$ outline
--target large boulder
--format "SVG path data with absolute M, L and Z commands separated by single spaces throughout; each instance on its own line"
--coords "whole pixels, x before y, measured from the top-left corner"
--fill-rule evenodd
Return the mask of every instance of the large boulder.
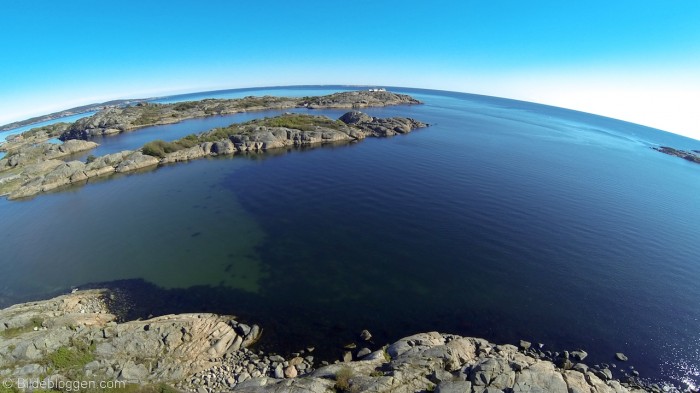
M 374 118 L 362 112 L 358 111 L 350 111 L 341 116 L 339 120 L 349 125 L 353 125 L 359 123 L 366 122 L 364 123 L 371 122 Z
M 158 158 L 148 155 L 146 155 L 139 151 L 137 151 L 124 158 L 124 160 L 117 165 L 115 169 L 116 173 L 121 173 L 128 172 L 140 169 L 158 165 L 160 161 Z

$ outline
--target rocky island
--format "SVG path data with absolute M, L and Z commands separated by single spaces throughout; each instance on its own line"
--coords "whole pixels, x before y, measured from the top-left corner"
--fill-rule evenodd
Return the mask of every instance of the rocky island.
M 47 386 L 60 386 L 75 381 L 121 381 L 124 392 L 126 384 L 142 385 L 163 384 L 171 390 L 190 391 L 199 393 L 230 392 L 430 392 L 500 393 L 507 392 L 598 393 L 638 393 L 648 391 L 661 392 L 663 388 L 643 384 L 632 371 L 621 380 L 614 379 L 608 367 L 584 365 L 587 354 L 582 350 L 548 355 L 523 340 L 518 346 L 493 344 L 483 339 L 433 332 L 421 333 L 401 339 L 389 345 L 372 349 L 371 333 L 363 330 L 355 343 L 347 346 L 341 359 L 315 359 L 311 347 L 288 356 L 254 350 L 254 343 L 265 338 L 262 327 L 238 322 L 235 317 L 210 314 L 165 315 L 143 320 L 122 321 L 119 312 L 120 294 L 107 290 L 78 291 L 52 299 L 16 305 L 0 311 L 0 378 L 5 381 L 30 380 L 41 381 Z M 5 385 L 7 391 L 14 389 Z
M 10 123 L 0 126 L 0 131 L 9 131 L 21 127 L 48 121 L 85 113 L 103 110 L 109 108 L 115 108 L 128 106 L 133 104 L 147 101 L 147 99 L 127 99 L 125 100 L 114 100 L 100 103 L 92 104 L 76 107 L 69 109 L 20 121 Z
M 654 147 L 653 149 L 662 153 L 682 158 L 688 161 L 700 164 L 700 151 L 696 150 L 690 151 L 679 150 L 671 147 L 663 146 L 658 147 Z
M 7 195 L 9 199 L 24 198 L 65 186 L 85 184 L 91 178 L 147 168 L 209 156 L 240 154 L 331 143 L 350 143 L 369 137 L 384 137 L 407 133 L 426 124 L 410 118 L 393 118 L 383 119 L 369 116 L 357 111 L 349 112 L 336 121 L 326 117 L 301 114 L 287 114 L 211 130 L 198 135 L 191 135 L 173 142 L 155 141 L 147 143 L 142 149 L 89 158 L 86 162 L 62 158 L 94 148 L 97 144 L 87 140 L 92 137 L 130 131 L 147 126 L 174 123 L 185 119 L 255 110 L 294 108 L 355 108 L 420 103 L 409 96 L 385 92 L 348 92 L 319 97 L 306 97 L 299 99 L 266 96 L 261 98 L 249 97 L 233 100 L 206 100 L 173 104 L 141 104 L 125 108 L 110 108 L 71 124 L 61 123 L 31 130 L 10 139 L 0 148 L 8 153 L 0 162 L 0 195 Z M 65 142 L 59 145 L 50 143 L 50 138 L 59 138 Z
M 149 126 L 170 124 L 193 118 L 275 109 L 281 110 L 295 108 L 321 109 L 336 108 L 354 109 L 395 105 L 420 104 L 420 102 L 407 95 L 384 92 L 357 91 L 337 93 L 325 96 L 296 98 L 270 96 L 256 97 L 251 96 L 240 99 L 209 99 L 169 104 L 143 103 L 123 108 L 111 108 L 100 112 L 90 117 L 78 120 L 60 135 L 60 140 L 85 139 L 99 135 L 106 135 L 130 131 Z

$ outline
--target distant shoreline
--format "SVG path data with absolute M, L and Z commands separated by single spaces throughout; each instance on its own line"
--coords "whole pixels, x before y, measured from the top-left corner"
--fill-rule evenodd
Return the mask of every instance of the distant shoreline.
M 152 100 L 154 98 L 148 98 L 144 99 L 134 99 L 114 100 L 101 103 L 90 104 L 72 108 L 44 115 L 34 117 L 24 120 L 10 123 L 0 126 L 0 132 L 11 131 L 23 127 L 50 121 L 91 112 L 94 112 L 110 108 L 115 108 L 122 107 Z

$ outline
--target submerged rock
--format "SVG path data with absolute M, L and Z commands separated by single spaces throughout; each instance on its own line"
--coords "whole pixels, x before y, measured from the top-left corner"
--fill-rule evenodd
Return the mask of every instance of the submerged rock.
M 615 354 L 615 358 L 620 361 L 627 361 L 628 359 L 628 357 L 624 354 L 619 352 Z

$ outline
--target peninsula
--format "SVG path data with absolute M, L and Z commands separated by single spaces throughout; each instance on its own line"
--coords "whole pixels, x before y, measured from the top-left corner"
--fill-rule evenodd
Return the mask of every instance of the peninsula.
M 169 124 L 192 118 L 251 111 L 292 108 L 356 108 L 421 103 L 412 97 L 388 92 L 363 92 L 338 93 L 319 97 L 290 98 L 278 97 L 250 97 L 232 100 L 207 100 L 169 104 L 150 104 L 142 103 L 127 108 L 110 108 L 71 124 L 61 123 L 35 129 L 10 138 L 0 149 L 8 153 L 0 162 L 0 195 L 7 195 L 9 199 L 25 198 L 68 185 L 81 185 L 95 177 L 127 172 L 209 156 L 264 152 L 269 150 L 337 143 L 349 143 L 359 141 L 367 137 L 384 137 L 402 134 L 427 125 L 411 118 L 375 118 L 357 111 L 348 112 L 337 120 L 305 114 L 287 114 L 214 129 L 197 135 L 193 134 L 173 142 L 153 141 L 134 151 L 127 151 L 96 157 L 91 157 L 85 162 L 69 159 L 72 155 L 92 149 L 98 145 L 88 139 L 93 137 L 131 131 L 147 126 Z M 53 138 L 61 138 L 63 144 L 55 144 L 48 142 Z

